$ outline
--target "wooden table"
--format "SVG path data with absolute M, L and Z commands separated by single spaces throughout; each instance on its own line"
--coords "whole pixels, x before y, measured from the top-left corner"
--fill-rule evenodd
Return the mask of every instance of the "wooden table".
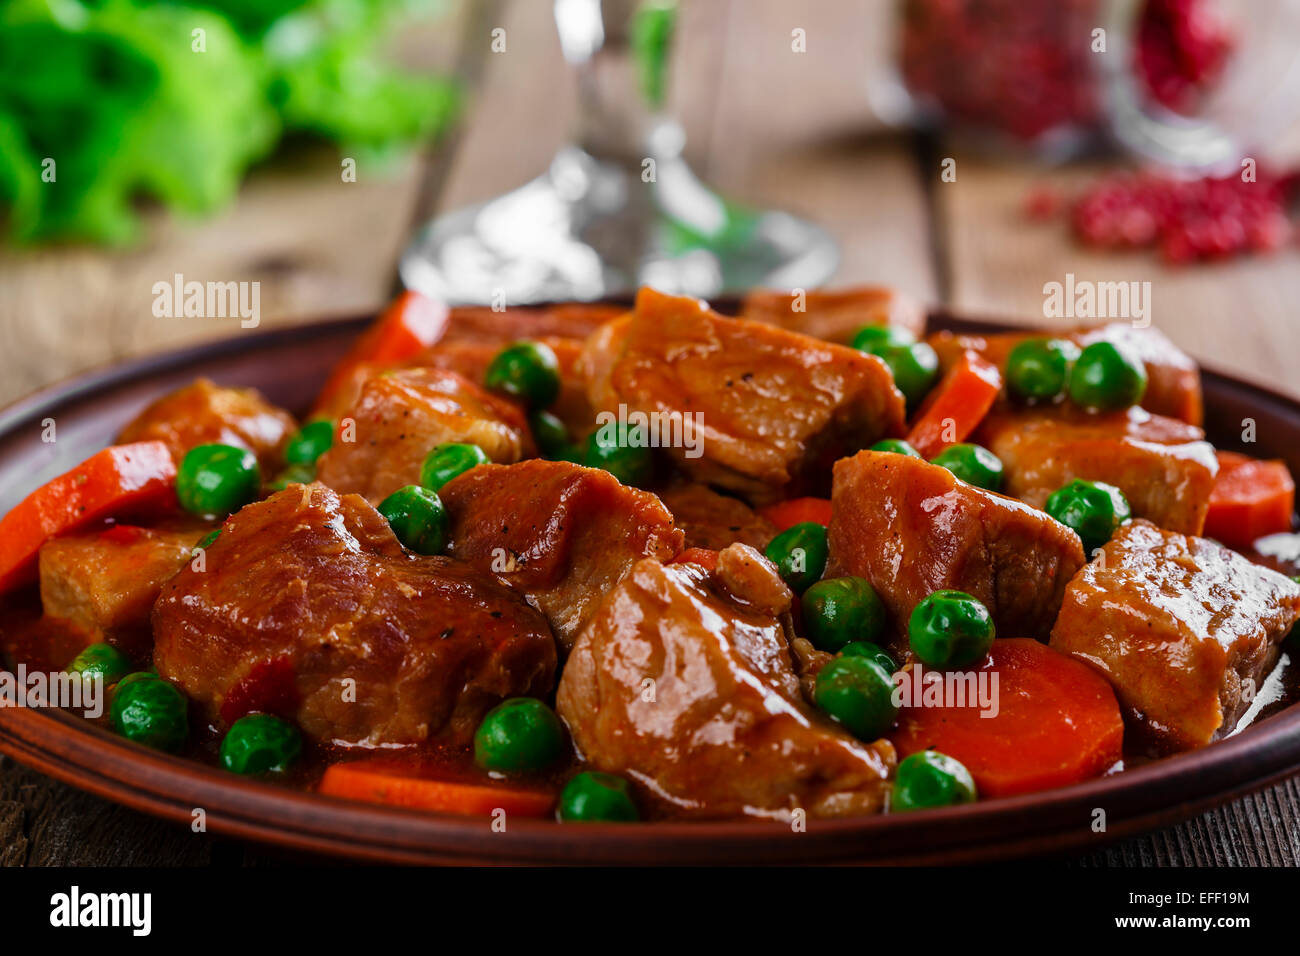
M 799 212 L 827 225 L 842 245 L 838 282 L 883 282 L 959 311 L 1042 323 L 1044 282 L 1076 278 L 1151 281 L 1155 324 L 1206 363 L 1300 397 L 1300 381 L 1289 374 L 1299 339 L 1291 314 L 1300 297 L 1300 252 L 1293 248 L 1274 256 L 1190 269 L 1168 269 L 1149 254 L 1096 255 L 1072 245 L 1062 223 L 1028 224 L 1022 211 L 1023 198 L 1037 182 L 1068 190 L 1096 175 L 1097 167 L 1048 170 L 1026 162 L 991 162 L 947 144 L 881 133 L 868 111 L 863 90 L 885 44 L 879 5 L 826 1 L 795 7 L 777 0 L 686 0 L 674 67 L 676 105 L 689 136 L 688 154 L 699 174 L 731 197 Z M 418 194 L 440 210 L 489 197 L 528 179 L 544 166 L 570 126 L 574 104 L 546 2 L 501 3 L 465 1 L 442 24 L 409 33 L 404 46 L 416 57 L 477 80 L 462 126 L 426 158 L 383 171 L 360 167 L 357 183 L 341 183 L 335 153 L 296 151 L 254 174 L 235 205 L 207 223 L 159 220 L 140 249 L 111 255 L 90 248 L 45 250 L 0 256 L 0 403 L 94 365 L 191 341 L 240 334 L 235 319 L 156 319 L 151 315 L 152 285 L 179 272 L 191 279 L 261 281 L 264 326 L 375 308 L 386 298 Z M 74 791 L 0 758 L 0 863 L 250 865 L 276 860 L 278 855 L 165 824 Z M 1296 864 L 1300 859 L 1300 785 L 1294 779 L 1178 825 L 1076 860 L 1082 865 Z M 490 30 L 506 28 L 507 52 L 489 53 Z M 806 30 L 807 53 L 793 53 L 789 38 L 796 27 Z M 956 182 L 941 182 L 940 162 L 956 159 Z

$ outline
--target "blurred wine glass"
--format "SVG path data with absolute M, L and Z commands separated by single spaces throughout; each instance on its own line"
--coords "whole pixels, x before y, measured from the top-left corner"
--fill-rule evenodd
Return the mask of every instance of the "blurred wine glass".
M 663 291 L 703 297 L 758 286 L 788 288 L 816 286 L 830 277 L 839 261 L 835 243 L 823 229 L 783 212 L 755 210 L 725 199 L 700 182 L 682 156 L 686 136 L 678 122 L 665 111 L 667 67 L 677 12 L 675 0 L 554 0 L 554 13 L 564 57 L 573 69 L 578 87 L 579 118 L 573 141 L 561 148 L 541 175 L 510 193 L 439 217 L 420 230 L 400 260 L 400 277 L 406 286 L 453 303 L 525 303 L 552 300 L 587 300 L 627 293 L 646 283 Z

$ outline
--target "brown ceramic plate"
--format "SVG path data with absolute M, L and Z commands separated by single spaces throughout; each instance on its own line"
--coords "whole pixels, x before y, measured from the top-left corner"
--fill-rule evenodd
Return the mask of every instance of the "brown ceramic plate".
M 487 819 L 439 815 L 338 800 L 245 779 L 194 762 L 149 751 L 61 712 L 0 707 L 0 751 L 57 779 L 143 811 L 188 824 L 196 807 L 204 810 L 211 831 L 310 851 L 392 862 L 653 864 L 668 863 L 952 862 L 1092 848 L 1120 837 L 1178 820 L 1300 770 L 1300 708 L 1298 704 L 1212 747 L 1069 788 L 930 812 L 810 822 L 803 833 L 778 824 L 742 822 L 564 826 L 546 821 L 510 821 L 506 832 L 492 832 Z M 333 363 L 367 320 L 354 319 L 255 333 L 113 367 L 46 389 L 0 412 L 0 515 L 31 490 L 110 442 L 117 429 L 153 398 L 204 374 L 225 385 L 254 386 L 284 408 L 304 410 Z M 1244 418 L 1255 418 L 1259 437 L 1254 454 L 1287 459 L 1293 472 L 1300 473 L 1300 403 L 1209 371 L 1204 376 L 1209 437 L 1232 448 Z M 999 326 L 937 315 L 933 326 L 985 332 Z M 41 443 L 42 419 L 57 421 L 57 443 Z M 1097 810 L 1105 811 L 1106 832 L 1093 831 Z

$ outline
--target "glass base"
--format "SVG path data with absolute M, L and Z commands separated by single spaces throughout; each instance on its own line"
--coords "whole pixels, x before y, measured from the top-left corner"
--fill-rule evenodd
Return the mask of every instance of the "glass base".
M 754 287 L 811 288 L 828 280 L 839 262 L 835 241 L 821 228 L 782 212 L 750 210 L 722 199 L 699 182 L 680 155 L 679 143 L 670 141 L 654 152 L 660 158 L 623 163 L 598 159 L 574 145 L 560 150 L 544 175 L 505 195 L 440 217 L 421 230 L 400 259 L 400 275 L 405 286 L 453 304 L 524 304 L 552 300 L 586 300 L 629 294 L 642 284 L 662 291 L 705 298 Z M 668 127 L 660 136 L 674 136 Z

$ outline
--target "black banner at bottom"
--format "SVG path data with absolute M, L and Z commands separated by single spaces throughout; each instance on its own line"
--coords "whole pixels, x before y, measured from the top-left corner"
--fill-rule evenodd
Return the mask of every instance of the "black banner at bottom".
M 175 870 L 0 869 L 0 925 L 9 944 L 43 936 L 103 940 L 130 947 L 151 940 L 204 942 L 208 945 L 280 938 L 336 944 L 352 936 L 391 939 L 398 933 L 435 934 L 446 944 L 450 930 L 463 946 L 481 933 L 485 944 L 549 934 L 647 934 L 688 934 L 696 942 L 714 932 L 727 944 L 750 936 L 768 944 L 782 924 L 805 931 L 833 927 L 837 910 L 847 921 L 839 929 L 874 941 L 892 936 L 911 939 L 975 932 L 994 934 L 1000 943 L 1041 938 L 1046 924 L 1057 940 L 1198 935 L 1227 942 L 1261 929 L 1282 930 L 1293 906 L 1293 883 L 1287 874 L 1257 869 L 1169 869 L 1101 870 L 1009 866 L 983 869 L 649 869 L 627 870 L 276 868 L 215 868 Z

